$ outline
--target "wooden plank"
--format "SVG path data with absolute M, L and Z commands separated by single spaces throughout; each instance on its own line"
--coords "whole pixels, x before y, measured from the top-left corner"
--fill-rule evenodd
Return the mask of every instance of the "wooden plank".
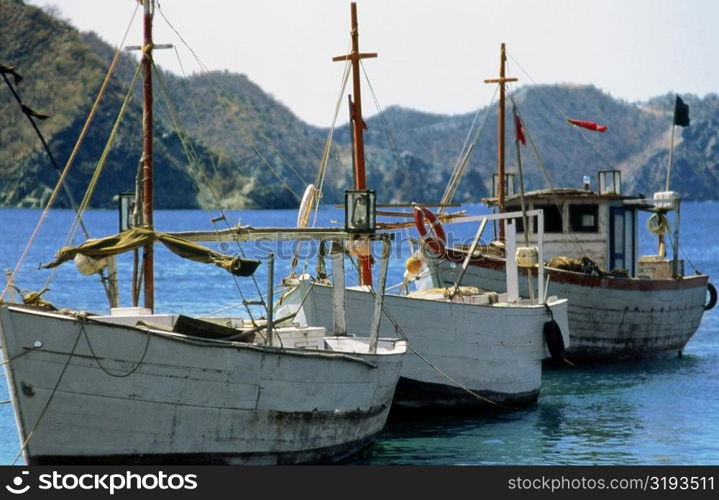
M 345 283 L 344 260 L 344 252 L 342 248 L 332 249 L 331 252 L 333 279 L 333 299 L 332 303 L 333 307 L 333 323 L 334 335 L 338 336 L 347 335 L 345 298 Z
M 379 280 L 375 293 L 375 298 L 373 316 L 370 331 L 369 353 L 377 353 L 377 345 L 382 314 L 384 295 L 388 268 L 390 245 L 386 240 L 383 244 L 381 259 L 381 264 Z

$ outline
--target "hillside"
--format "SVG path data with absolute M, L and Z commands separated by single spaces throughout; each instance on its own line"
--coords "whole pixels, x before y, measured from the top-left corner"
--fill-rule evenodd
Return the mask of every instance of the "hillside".
M 195 73 L 185 79 L 159 70 L 155 85 L 156 115 L 155 163 L 158 178 L 173 180 L 156 185 L 157 208 L 191 208 L 216 204 L 215 193 L 226 208 L 263 207 L 295 207 L 308 181 L 313 183 L 328 131 L 308 125 L 245 76 L 226 72 Z M 660 96 L 639 104 L 620 101 L 592 86 L 548 85 L 520 87 L 513 95 L 539 157 L 530 146 L 521 147 L 527 190 L 549 185 L 541 166 L 547 169 L 553 185 L 580 186 L 584 174 L 595 178 L 596 170 L 618 168 L 623 172 L 625 192 L 651 193 L 664 187 L 674 95 Z M 26 105 L 53 116 L 39 124 L 59 164 L 64 167 L 115 51 L 91 32 L 83 34 L 44 11 L 17 0 L 0 0 L 0 45 L 4 48 L 1 63 L 14 65 L 26 79 L 16 87 Z M 476 113 L 457 115 L 430 114 L 394 106 L 366 120 L 368 184 L 377 190 L 380 202 L 439 200 Z M 58 177 L 24 116 L 6 87 L 0 94 L 0 111 L 4 119 L 0 131 L 0 206 L 43 206 Z M 691 127 L 677 128 L 671 186 L 687 199 L 714 199 L 719 191 L 719 97 L 712 95 L 702 98 L 684 96 L 691 109 Z M 115 193 L 132 189 L 141 151 L 141 102 L 138 85 L 110 154 L 103 176 L 91 202 L 94 207 L 112 207 Z M 135 68 L 135 58 L 124 54 L 71 173 L 68 186 L 79 200 L 99 159 Z M 496 162 L 496 107 L 492 105 L 477 111 L 485 125 L 455 201 L 475 202 L 488 195 Z M 346 124 L 336 130 L 322 201 L 340 202 L 343 190 L 352 183 L 351 137 Z M 609 127 L 606 133 L 596 133 L 568 125 L 566 118 L 592 120 Z M 507 171 L 514 171 L 515 150 L 508 124 Z M 193 151 L 192 162 L 185 157 L 185 150 Z M 69 203 L 61 197 L 58 207 Z M 467 103 L 468 110 L 480 103 Z
M 106 73 L 113 50 L 103 43 L 103 51 L 97 51 L 98 37 L 85 36 L 39 9 L 15 0 L 0 0 L 0 22 L 4 28 L 0 33 L 0 46 L 4 47 L 2 63 L 14 65 L 24 78 L 16 88 L 24 103 L 36 110 L 52 115 L 50 119 L 38 123 L 59 166 L 63 167 L 70 155 Z M 3 146 L 0 150 L 0 205 L 34 207 L 44 206 L 60 174 L 53 167 L 29 123 L 3 82 L 0 94 L 0 109 L 3 119 L 0 135 Z M 191 168 L 180 140 L 169 121 L 160 119 L 156 120 L 155 141 L 154 164 L 158 178 L 172 179 L 172 183 L 157 183 L 155 190 L 155 200 L 157 208 L 196 208 L 202 204 L 202 183 L 195 180 L 208 176 L 205 167 Z M 119 192 L 134 190 L 136 170 L 142 153 L 141 114 L 141 99 L 131 100 L 108 157 L 104 171 L 90 204 L 95 207 L 114 207 L 113 197 Z M 76 201 L 81 199 L 104 149 L 118 112 L 125 97 L 130 79 L 122 77 L 134 73 L 135 62 L 129 56 L 125 56 L 110 84 L 68 178 L 68 184 Z M 218 164 L 218 155 L 192 138 L 187 138 L 187 147 L 192 148 L 200 166 Z M 56 207 L 68 207 L 70 202 L 61 194 Z M 234 162 L 225 162 L 226 168 L 235 169 Z

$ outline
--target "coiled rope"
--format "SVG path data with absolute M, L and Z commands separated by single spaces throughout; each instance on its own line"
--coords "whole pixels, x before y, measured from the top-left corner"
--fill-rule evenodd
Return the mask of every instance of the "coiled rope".
M 650 232 L 656 235 L 660 236 L 664 236 L 669 234 L 670 227 L 670 223 L 666 215 L 662 212 L 657 212 L 651 215 L 647 220 L 647 227 Z

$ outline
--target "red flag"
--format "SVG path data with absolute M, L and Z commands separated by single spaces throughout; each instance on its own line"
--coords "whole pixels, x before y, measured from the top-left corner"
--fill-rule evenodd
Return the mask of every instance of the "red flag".
M 514 113 L 515 129 L 515 142 L 520 142 L 524 145 L 526 145 L 526 139 L 523 130 L 523 125 L 521 119 L 518 114 Z
M 607 126 L 599 125 L 595 122 L 591 122 L 582 120 L 566 119 L 569 123 L 591 130 L 601 132 L 605 132 L 608 128 Z

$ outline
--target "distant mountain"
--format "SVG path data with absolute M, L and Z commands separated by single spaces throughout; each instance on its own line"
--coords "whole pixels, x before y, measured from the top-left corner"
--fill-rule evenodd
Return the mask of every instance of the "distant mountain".
M 157 208 L 191 208 L 221 204 L 227 208 L 296 206 L 308 182 L 314 182 L 329 130 L 308 125 L 243 75 L 217 71 L 182 78 L 160 70 L 155 84 L 156 124 L 154 162 L 158 179 L 155 195 Z M 597 170 L 618 168 L 623 172 L 625 192 L 650 193 L 664 189 L 674 95 L 659 96 L 642 103 L 629 103 L 613 97 L 592 86 L 546 85 L 521 87 L 512 97 L 523 119 L 531 144 L 521 148 L 527 190 L 555 186 L 580 186 L 584 174 L 596 179 Z M 2 63 L 14 65 L 26 79 L 16 87 L 24 103 L 53 117 L 39 124 L 61 168 L 66 164 L 115 51 L 93 33 L 82 34 L 50 13 L 16 0 L 0 0 Z M 455 201 L 476 202 L 490 193 L 497 154 L 497 111 L 494 105 L 463 115 L 433 114 L 392 106 L 380 116 L 367 117 L 366 146 L 368 184 L 377 190 L 380 202 L 439 201 L 475 118 L 484 126 Z M 26 119 L 8 90 L 0 91 L 0 206 L 43 206 L 60 174 L 52 167 Z M 719 97 L 711 95 L 703 98 L 684 96 L 690 107 L 691 127 L 676 129 L 671 188 L 680 192 L 685 199 L 719 199 Z M 75 199 L 81 199 L 102 153 L 136 67 L 136 59 L 124 53 L 67 181 Z M 132 190 L 141 151 L 141 102 L 138 82 L 91 203 L 95 207 L 111 207 L 116 192 Z M 351 137 L 346 124 L 336 129 L 323 188 L 323 202 L 339 202 L 352 181 Z M 567 118 L 590 120 L 609 126 L 604 134 L 570 126 Z M 516 153 L 510 119 L 507 126 L 507 171 L 515 171 Z M 61 196 L 57 206 L 68 206 L 68 201 Z
M 60 168 L 64 166 L 73 149 L 105 74 L 107 62 L 87 45 L 77 30 L 36 8 L 17 0 L 0 0 L 0 44 L 3 48 L 3 63 L 15 66 L 24 79 L 16 88 L 23 102 L 32 108 L 53 115 L 50 119 L 38 123 Z M 26 118 L 2 81 L 0 101 L 2 147 L 0 151 L 0 203 L 5 206 L 41 206 L 45 204 L 59 176 L 46 155 Z M 92 198 L 92 207 L 113 207 L 112 198 L 118 191 L 134 190 L 134 179 L 141 153 L 141 107 L 135 100 L 128 109 L 113 146 L 109 153 L 102 179 Z M 125 83 L 116 78 L 111 82 L 68 178 L 68 184 L 76 200 L 82 199 L 90 178 L 100 158 L 125 94 Z M 158 206 L 167 208 L 198 207 L 198 189 L 186 166 L 178 138 L 159 122 L 156 136 L 165 139 L 156 143 L 155 161 L 158 175 L 173 179 L 172 184 L 156 186 L 155 197 Z M 198 145 L 198 157 L 208 161 L 213 154 Z M 69 206 L 69 201 L 61 194 L 57 206 Z

